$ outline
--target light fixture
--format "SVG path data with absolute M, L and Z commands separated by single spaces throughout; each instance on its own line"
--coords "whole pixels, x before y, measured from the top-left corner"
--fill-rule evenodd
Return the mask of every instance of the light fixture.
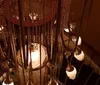
M 72 28 L 70 28 L 70 31 L 68 28 L 64 28 L 64 30 L 67 34 L 68 33 L 71 31 L 72 33 Z
M 68 64 L 67 68 L 66 69 L 66 73 L 69 78 L 70 79 L 74 80 L 76 77 L 77 72 L 76 68 L 72 65 Z
M 67 33 L 69 33 L 69 29 L 68 28 L 64 28 L 64 31 Z
M 46 48 L 42 45 L 40 46 L 40 44 L 36 43 L 34 43 L 32 48 L 30 48 L 34 50 L 31 50 L 31 54 L 29 49 L 29 51 L 28 55 L 29 53 L 28 58 L 28 63 L 30 63 L 32 59 L 32 69 L 33 68 L 35 68 L 40 66 L 40 48 L 41 46 L 41 63 L 42 65 L 44 61 L 47 57 L 47 52 Z M 30 58 L 31 58 L 31 59 L 30 60 Z
M 81 45 L 82 41 L 81 37 L 79 36 L 77 45 Z M 76 43 L 77 38 L 74 36 L 72 36 L 72 41 Z
M 43 65 L 43 63 L 46 59 L 47 61 L 47 51 L 45 47 L 45 46 L 42 45 L 40 46 L 40 44 L 36 43 L 32 43 L 31 46 L 28 47 L 28 63 L 29 65 L 31 61 L 32 63 L 32 67 L 33 69 L 39 67 L 40 65 L 40 47 L 41 47 L 41 65 Z M 18 51 L 17 56 L 17 57 L 20 62 L 20 51 Z M 25 45 L 25 51 L 27 49 Z M 31 50 L 30 51 L 30 49 L 31 49 Z M 23 55 L 22 56 L 23 58 Z
M 76 50 L 74 53 L 74 56 L 77 60 L 82 61 L 84 58 L 84 52 L 80 49 L 81 50 L 77 49 Z
M 9 83 L 2 82 L 4 83 L 1 85 L 14 85 L 14 83 L 13 82 Z
M 10 77 L 10 74 L 8 73 L 6 74 L 6 78 L 3 82 L 2 85 L 14 85 L 14 83 Z

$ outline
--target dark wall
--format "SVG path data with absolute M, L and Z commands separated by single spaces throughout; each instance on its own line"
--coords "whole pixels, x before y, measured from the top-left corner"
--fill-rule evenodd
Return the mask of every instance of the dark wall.
M 100 59 L 100 55 L 99 57 L 100 53 L 100 0 L 93 0 L 92 8 L 88 23 L 86 27 L 85 31 L 83 31 L 86 19 L 87 19 L 87 15 L 89 11 L 90 1 L 92 0 L 87 0 L 88 1 L 85 9 L 83 22 L 82 27 L 81 33 L 82 33 L 81 35 L 83 39 L 83 40 L 85 43 L 85 45 L 90 45 L 86 47 L 82 47 L 85 48 L 87 53 L 90 55 L 92 55 L 93 51 L 95 53 L 96 57 L 94 55 L 93 59 L 94 59 L 96 63 L 100 65 L 99 61 Z M 82 7 L 83 1 L 86 1 L 84 0 L 72 0 L 71 7 L 70 16 L 71 20 L 75 20 L 78 21 L 82 10 Z M 88 47 L 88 52 L 87 50 Z

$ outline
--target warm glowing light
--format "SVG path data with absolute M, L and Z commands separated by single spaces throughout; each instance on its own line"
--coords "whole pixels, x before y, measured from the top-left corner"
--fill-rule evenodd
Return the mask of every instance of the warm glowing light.
M 64 31 L 68 33 L 73 30 L 72 29 L 71 27 L 70 30 L 68 28 L 64 28 Z
M 66 68 L 66 73 L 69 78 L 70 79 L 74 80 L 76 77 L 77 71 L 75 67 L 73 66 L 72 65 L 73 69 L 74 70 L 70 71 L 67 69 Z M 71 67 L 66 67 L 69 68 Z
M 38 16 L 39 15 L 35 13 L 31 14 L 33 13 L 29 13 L 29 16 L 31 20 L 34 19 L 32 20 L 36 20 Z
M 41 45 L 37 43 L 34 43 L 30 46 L 28 46 L 28 67 L 30 64 L 30 62 L 32 62 L 31 65 L 32 63 L 32 68 L 35 68 L 40 67 L 40 53 L 41 53 L 41 66 L 43 66 L 43 62 L 46 62 L 48 59 L 47 55 L 48 57 L 47 52 L 46 46 L 45 48 L 43 45 L 39 46 Z M 18 51 L 17 56 L 19 63 L 21 63 L 20 60 L 20 51 Z M 24 63 L 24 60 L 22 50 L 21 51 L 23 61 Z M 25 44 L 25 51 L 27 51 L 27 47 Z M 40 46 L 41 48 L 41 51 L 40 50 Z M 30 51 L 30 49 L 31 49 L 31 50 Z M 27 56 L 27 53 L 26 54 Z
M 12 82 L 9 84 L 5 84 L 5 82 L 3 82 L 2 85 L 14 85 L 14 83 Z
M 64 29 L 65 32 L 69 33 L 69 29 L 65 28 L 67 29 Z
M 1 25 L 0 30 L 1 31 L 4 29 L 3 25 Z
M 78 45 L 81 45 L 82 41 L 80 36 L 78 40 Z
M 32 59 L 32 68 L 35 68 L 40 66 L 40 45 L 36 43 L 32 44 L 36 46 L 36 50 L 35 48 L 30 54 L 30 50 L 29 52 L 28 59 L 29 64 Z M 41 46 L 41 63 L 42 65 L 44 61 L 47 56 L 47 53 L 46 49 L 42 44 Z M 31 59 L 30 60 L 30 58 L 31 58 Z
M 77 45 L 81 45 L 82 41 L 81 36 L 80 38 L 79 36 Z M 77 38 L 75 37 L 73 37 L 72 40 L 74 42 L 76 42 Z
M 79 54 L 77 54 L 77 50 L 74 54 L 74 56 L 77 60 L 82 61 L 84 58 L 84 53 L 81 49 L 81 53 Z

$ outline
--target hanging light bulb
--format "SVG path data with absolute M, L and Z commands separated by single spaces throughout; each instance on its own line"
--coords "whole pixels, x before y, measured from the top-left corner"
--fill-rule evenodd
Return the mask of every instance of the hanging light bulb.
M 81 37 L 79 36 L 77 45 L 81 45 L 82 41 Z M 77 39 L 74 35 L 72 38 L 73 43 L 74 41 L 75 43 Z
M 72 29 L 71 27 L 69 32 L 69 29 L 68 28 L 64 28 L 64 31 L 67 33 L 69 33 L 71 31 L 72 33 Z
M 48 57 L 47 52 L 46 47 L 45 47 L 42 45 L 40 46 L 40 44 L 36 43 L 31 44 L 34 45 L 30 47 L 29 45 L 28 48 L 28 65 L 30 65 L 30 61 L 32 63 L 32 67 L 33 69 L 39 67 L 40 65 L 40 53 L 41 53 L 41 66 L 43 66 L 43 63 L 47 61 L 48 59 L 47 55 Z M 18 51 L 17 56 L 19 64 L 20 62 L 21 64 L 20 57 L 20 51 Z M 24 61 L 23 54 L 21 50 L 22 57 L 23 63 Z M 27 47 L 25 44 L 25 51 L 27 51 Z M 41 47 L 41 52 L 40 51 L 40 47 Z M 31 50 L 30 51 L 30 49 L 31 49 Z M 27 56 L 27 53 L 26 54 Z
M 84 58 L 84 52 L 82 50 L 78 49 L 74 52 L 74 56 L 77 60 L 82 61 Z
M 68 65 L 66 69 L 66 73 L 69 78 L 70 79 L 74 80 L 76 77 L 77 71 L 75 67 L 69 64 Z
M 82 41 L 81 37 L 79 37 L 78 40 L 78 45 L 81 45 Z
M 31 50 L 31 54 L 29 49 L 28 56 L 28 63 L 30 63 L 32 59 L 32 68 L 35 68 L 40 66 L 40 44 L 36 43 L 34 43 L 32 49 L 34 50 Z M 41 63 L 42 65 L 47 56 L 47 52 L 45 47 L 42 45 L 41 46 Z M 30 58 L 31 58 L 31 59 L 30 60 Z
M 69 33 L 69 29 L 67 28 L 65 28 L 64 31 L 68 33 Z
M 8 72 L 6 79 L 3 81 L 2 85 L 14 85 L 14 81 L 13 83 L 11 78 L 10 77 L 9 73 Z
M 7 84 L 4 82 L 3 81 L 2 85 L 14 85 L 14 83 L 12 82 L 8 84 L 7 82 Z

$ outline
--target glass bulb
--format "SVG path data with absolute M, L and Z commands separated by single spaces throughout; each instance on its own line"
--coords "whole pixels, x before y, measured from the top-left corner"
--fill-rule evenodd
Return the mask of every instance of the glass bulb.
M 77 71 L 75 67 L 73 66 L 72 65 L 73 70 L 71 71 L 70 71 L 66 69 L 66 73 L 69 78 L 70 79 L 74 80 L 76 77 Z M 69 68 L 71 67 L 66 67 Z
M 81 45 L 82 41 L 81 37 L 79 37 L 78 40 L 78 45 Z
M 29 58 L 29 63 L 30 61 L 30 57 L 32 57 L 32 63 L 34 61 L 38 61 L 40 57 L 40 54 L 38 50 L 31 52 L 31 55 L 30 52 L 28 56 Z
M 79 36 L 77 45 L 81 45 L 82 41 L 81 36 L 80 38 Z M 76 42 L 77 38 L 74 36 L 73 35 L 72 41 L 75 42 Z
M 64 31 L 68 33 L 69 33 L 69 29 L 65 28 Z
M 40 66 L 40 45 L 36 43 L 32 44 L 36 46 L 37 47 L 32 49 L 35 49 L 31 51 L 31 54 L 29 50 L 28 54 L 29 52 L 28 59 L 28 63 L 30 63 L 32 59 L 32 68 L 35 68 Z M 41 46 L 41 63 L 42 65 L 44 61 L 47 56 L 47 52 L 45 47 L 42 45 Z M 30 58 L 31 58 L 31 59 L 30 60 Z
M 78 55 L 76 51 L 74 54 L 74 56 L 77 60 L 82 61 L 84 58 L 84 53 L 81 49 L 81 53 L 79 54 Z
M 0 30 L 1 31 L 5 28 L 3 27 L 5 26 L 1 25 Z
M 3 76 L 0 76 L 0 82 L 4 81 L 3 80 Z
M 2 85 L 14 85 L 14 83 L 12 82 L 9 84 L 5 84 L 7 83 L 3 82 Z

